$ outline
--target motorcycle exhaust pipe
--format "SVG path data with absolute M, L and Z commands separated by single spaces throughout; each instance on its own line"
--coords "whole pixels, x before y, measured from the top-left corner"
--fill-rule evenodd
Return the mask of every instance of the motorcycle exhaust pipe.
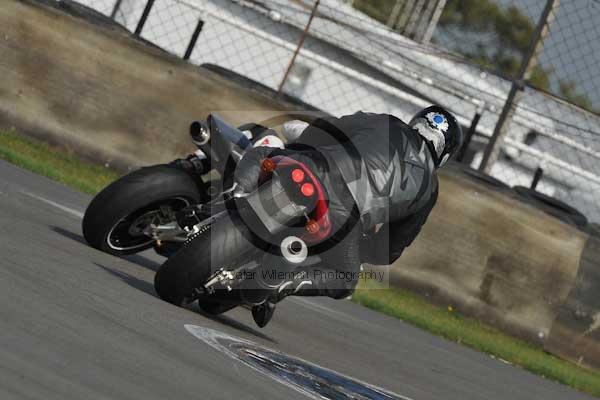
M 299 264 L 305 261 L 308 255 L 308 248 L 305 242 L 301 238 L 294 236 L 288 236 L 281 241 L 280 248 L 281 253 L 285 260 L 292 264 Z
M 207 124 L 201 121 L 195 121 L 191 123 L 189 132 L 193 143 L 199 147 L 204 145 L 209 142 L 210 136 L 210 132 Z

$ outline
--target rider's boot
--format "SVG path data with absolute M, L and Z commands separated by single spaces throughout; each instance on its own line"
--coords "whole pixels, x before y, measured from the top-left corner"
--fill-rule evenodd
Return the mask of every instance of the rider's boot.
M 311 266 L 299 267 L 295 270 L 291 279 L 286 279 L 274 288 L 266 291 L 251 291 L 265 301 L 256 301 L 252 311 L 254 319 L 258 326 L 263 327 L 269 322 L 275 312 L 275 304 L 290 295 L 301 296 L 324 296 L 336 299 L 341 299 L 351 295 L 358 281 L 358 274 L 360 270 L 360 260 L 358 236 L 360 231 L 354 228 L 345 239 L 351 244 L 345 243 L 335 247 L 330 254 L 324 256 L 324 263 L 317 266 Z M 336 269 L 329 267 L 331 265 L 336 265 Z
M 254 320 L 258 327 L 262 328 L 266 326 L 273 316 L 276 308 L 276 304 L 269 299 L 262 303 L 263 304 L 257 305 L 252 306 L 252 315 Z
M 325 269 L 321 268 L 318 274 L 313 274 L 309 276 L 308 274 L 298 274 L 298 278 L 282 282 L 263 302 L 252 307 L 252 315 L 257 325 L 262 328 L 267 325 L 272 318 L 275 312 L 276 304 L 286 297 L 291 295 L 300 296 L 324 296 L 339 299 L 347 297 L 352 294 L 356 281 L 349 281 L 341 279 L 332 279 L 327 277 L 335 276 L 337 271 L 329 269 Z
M 298 283 L 293 280 L 289 280 L 281 283 L 278 287 L 273 289 L 271 293 L 268 293 L 266 298 L 261 304 L 255 304 L 252 308 L 252 315 L 256 324 L 261 328 L 267 325 L 273 316 L 276 308 L 276 304 L 284 298 L 293 293 L 298 285 Z

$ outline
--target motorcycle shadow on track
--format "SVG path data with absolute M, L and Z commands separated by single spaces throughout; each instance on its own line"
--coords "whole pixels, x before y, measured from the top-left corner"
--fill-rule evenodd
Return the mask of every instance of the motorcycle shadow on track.
M 119 257 L 126 260 L 155 272 L 157 271 L 161 264 L 155 261 L 149 259 L 139 254 L 130 255 Z M 54 232 L 62 236 L 85 245 L 87 247 L 89 247 L 83 236 L 57 226 L 50 226 L 50 229 Z
M 270 337 L 234 319 L 223 314 L 217 315 L 212 315 L 202 311 L 195 303 L 185 308 L 191 311 L 201 315 L 206 318 L 235 329 L 252 335 L 259 338 L 276 344 L 278 342 Z M 144 292 L 152 296 L 157 297 L 153 284 L 121 271 L 96 263 L 93 264 L 110 274 L 120 279 L 129 286 Z
M 49 226 L 50 230 L 62 236 L 77 242 L 86 246 L 89 246 L 83 237 L 83 236 L 80 235 L 65 229 L 57 226 Z
M 217 315 L 212 315 L 203 311 L 195 304 L 185 308 L 211 320 L 273 343 L 277 343 L 277 341 L 270 337 L 234 319 L 223 314 Z M 153 284 L 121 271 L 94 262 L 95 265 L 110 274 L 120 279 L 125 283 L 130 286 L 154 297 L 158 297 Z M 155 272 L 161 265 L 156 262 L 138 254 L 119 257 L 126 260 Z M 62 236 L 82 244 L 87 247 L 88 245 L 84 238 L 78 234 L 57 226 L 49 226 L 52 231 Z

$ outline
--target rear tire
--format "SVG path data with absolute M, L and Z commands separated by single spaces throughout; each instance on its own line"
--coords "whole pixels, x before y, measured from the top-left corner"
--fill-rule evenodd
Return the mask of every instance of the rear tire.
M 586 226 L 586 231 L 591 235 L 600 238 L 600 224 L 596 223 L 589 223 L 587 227 Z
M 167 165 L 157 165 L 140 169 L 122 177 L 112 183 L 95 196 L 87 208 L 83 219 L 82 228 L 84 237 L 91 246 L 104 252 L 116 255 L 125 255 L 139 252 L 153 246 L 153 240 L 147 236 L 131 234 L 130 227 L 136 218 L 153 209 L 159 209 L 160 205 L 169 204 L 175 211 L 187 205 L 198 203 L 205 197 L 200 190 L 202 183 L 198 183 L 184 171 L 175 167 Z M 122 238 L 116 238 L 117 229 Z
M 494 177 L 488 174 L 482 172 L 478 170 L 471 168 L 464 168 L 463 171 L 466 175 L 489 186 L 499 189 L 510 191 L 511 189 L 509 185 Z
M 236 267 L 249 260 L 250 256 L 258 249 L 257 244 L 250 241 L 252 235 L 246 226 L 236 214 L 223 212 L 208 228 L 188 242 L 164 263 L 157 271 L 154 283 L 156 291 L 160 298 L 175 305 L 182 306 L 186 301 L 195 297 L 194 290 L 201 287 L 212 274 L 220 268 L 229 268 Z
M 505 191 L 511 191 L 510 186 L 498 179 L 490 175 L 473 168 L 468 165 L 463 164 L 455 162 L 449 163 L 447 168 L 453 169 L 470 180 L 482 183 L 487 186 L 490 187 Z
M 573 225 L 583 230 L 587 226 L 588 222 L 587 218 L 580 212 L 576 209 L 565 203 L 555 198 L 546 195 L 528 187 L 520 186 L 516 186 L 513 188 L 521 197 L 521 199 L 528 203 L 537 207 L 546 213 L 555 217 L 568 224 Z

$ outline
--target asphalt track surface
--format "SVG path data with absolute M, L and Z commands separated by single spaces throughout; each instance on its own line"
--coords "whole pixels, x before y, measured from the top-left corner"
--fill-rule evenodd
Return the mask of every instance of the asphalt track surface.
M 196 310 L 177 308 L 158 299 L 151 283 L 161 258 L 149 252 L 122 260 L 87 247 L 81 235 L 81 216 L 90 198 L 51 181 L 0 161 L 0 388 L 0 399 L 305 399 L 305 395 L 221 353 L 190 334 L 184 326 L 188 324 L 204 327 L 245 339 L 314 363 L 414 400 L 519 399 L 561 400 L 593 398 L 462 346 L 446 341 L 398 320 L 381 315 L 347 301 L 292 297 L 281 303 L 273 320 L 264 330 L 256 328 L 247 309 L 237 309 L 219 317 L 207 317 Z

